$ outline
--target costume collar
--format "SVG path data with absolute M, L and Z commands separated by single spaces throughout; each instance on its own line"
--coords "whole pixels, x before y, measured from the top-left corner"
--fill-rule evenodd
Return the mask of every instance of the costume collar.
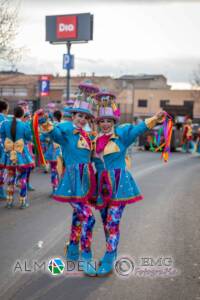
M 110 138 L 111 139 L 116 138 L 120 138 L 115 134 L 114 127 L 110 132 L 105 134 L 101 132 L 99 133 L 98 137 L 100 137 L 104 135 L 107 135 L 105 136 L 110 135 L 111 135 Z

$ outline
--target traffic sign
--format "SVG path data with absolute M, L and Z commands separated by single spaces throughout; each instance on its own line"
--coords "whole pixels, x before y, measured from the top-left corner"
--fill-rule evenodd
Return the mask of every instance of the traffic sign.
M 64 54 L 63 57 L 63 69 L 69 70 L 74 68 L 74 55 L 68 54 Z
M 49 95 L 50 83 L 49 76 L 44 75 L 40 77 L 40 96 L 47 96 Z

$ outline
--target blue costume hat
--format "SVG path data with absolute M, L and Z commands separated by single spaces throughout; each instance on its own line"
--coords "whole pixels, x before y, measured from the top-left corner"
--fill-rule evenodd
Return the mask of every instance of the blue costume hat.
M 74 104 L 75 100 L 71 99 L 69 100 L 65 100 L 64 102 L 63 113 L 63 117 L 66 118 L 70 118 L 72 117 L 72 113 L 71 110 Z
M 72 116 L 72 107 L 64 107 L 63 112 L 63 117 L 66 118 L 71 118 Z

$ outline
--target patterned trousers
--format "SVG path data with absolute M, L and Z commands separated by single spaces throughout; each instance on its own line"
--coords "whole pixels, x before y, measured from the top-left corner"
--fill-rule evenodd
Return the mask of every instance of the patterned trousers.
M 106 241 L 106 251 L 109 252 L 116 251 L 118 246 L 120 235 L 120 230 L 119 228 L 120 222 L 125 205 L 123 204 L 122 204 L 118 206 L 108 206 L 100 210 L 100 212 L 104 228 L 104 230 Z
M 27 184 L 29 184 L 30 179 L 30 175 L 34 168 L 35 167 L 29 167 L 31 168 L 27 168 Z
M 21 203 L 25 203 L 26 198 L 27 194 L 27 169 L 25 168 L 14 168 L 8 170 L 7 189 L 7 201 L 8 203 L 12 203 L 13 201 L 14 190 L 16 179 L 17 174 L 16 174 L 18 171 L 18 180 L 20 187 L 20 201 Z
M 95 224 L 95 219 L 91 208 L 88 204 L 80 203 L 70 203 L 73 208 L 72 222 L 70 238 L 70 243 L 74 244 L 78 244 L 80 240 L 81 242 L 81 250 L 89 252 L 91 250 L 92 234 L 93 228 Z
M 58 185 L 59 181 L 59 177 L 57 169 L 57 161 L 50 161 L 49 164 L 50 162 L 51 178 L 51 183 L 53 191 L 55 191 Z

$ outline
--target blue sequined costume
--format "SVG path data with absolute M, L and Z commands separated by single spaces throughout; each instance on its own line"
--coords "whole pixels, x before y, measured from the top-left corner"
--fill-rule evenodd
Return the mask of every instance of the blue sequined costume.
M 90 162 L 91 158 L 92 144 L 88 135 L 84 131 L 80 132 L 71 122 L 66 121 L 58 124 L 51 129 L 49 133 L 53 141 L 61 146 L 62 154 L 65 168 L 62 176 L 59 183 L 58 187 L 53 196 L 54 199 L 61 202 L 87 202 L 93 193 L 95 186 L 94 182 L 95 182 L 94 174 L 92 166 Z
M 126 152 L 128 147 L 134 142 L 137 137 L 149 129 L 148 128 L 144 121 L 138 125 L 126 124 L 116 126 L 114 132 L 109 139 L 109 141 L 105 147 L 102 153 L 97 154 L 97 152 L 94 153 L 94 158 L 95 166 L 97 170 L 97 189 L 96 193 L 97 199 L 95 203 L 96 207 L 100 209 L 107 206 L 108 204 L 113 205 L 129 204 L 140 200 L 143 198 L 141 194 L 140 190 L 136 183 L 131 174 L 128 170 L 126 166 Z
M 12 168 L 19 167 L 27 168 L 29 167 L 33 167 L 34 165 L 33 159 L 30 154 L 28 150 L 27 143 L 32 140 L 32 135 L 30 125 L 27 123 L 22 122 L 20 119 L 17 119 L 16 128 L 16 140 L 12 142 L 11 131 L 12 117 L 11 119 L 5 120 L 2 124 L 0 128 L 0 134 L 4 148 L 4 151 L 2 151 L 0 159 L 0 167 Z

